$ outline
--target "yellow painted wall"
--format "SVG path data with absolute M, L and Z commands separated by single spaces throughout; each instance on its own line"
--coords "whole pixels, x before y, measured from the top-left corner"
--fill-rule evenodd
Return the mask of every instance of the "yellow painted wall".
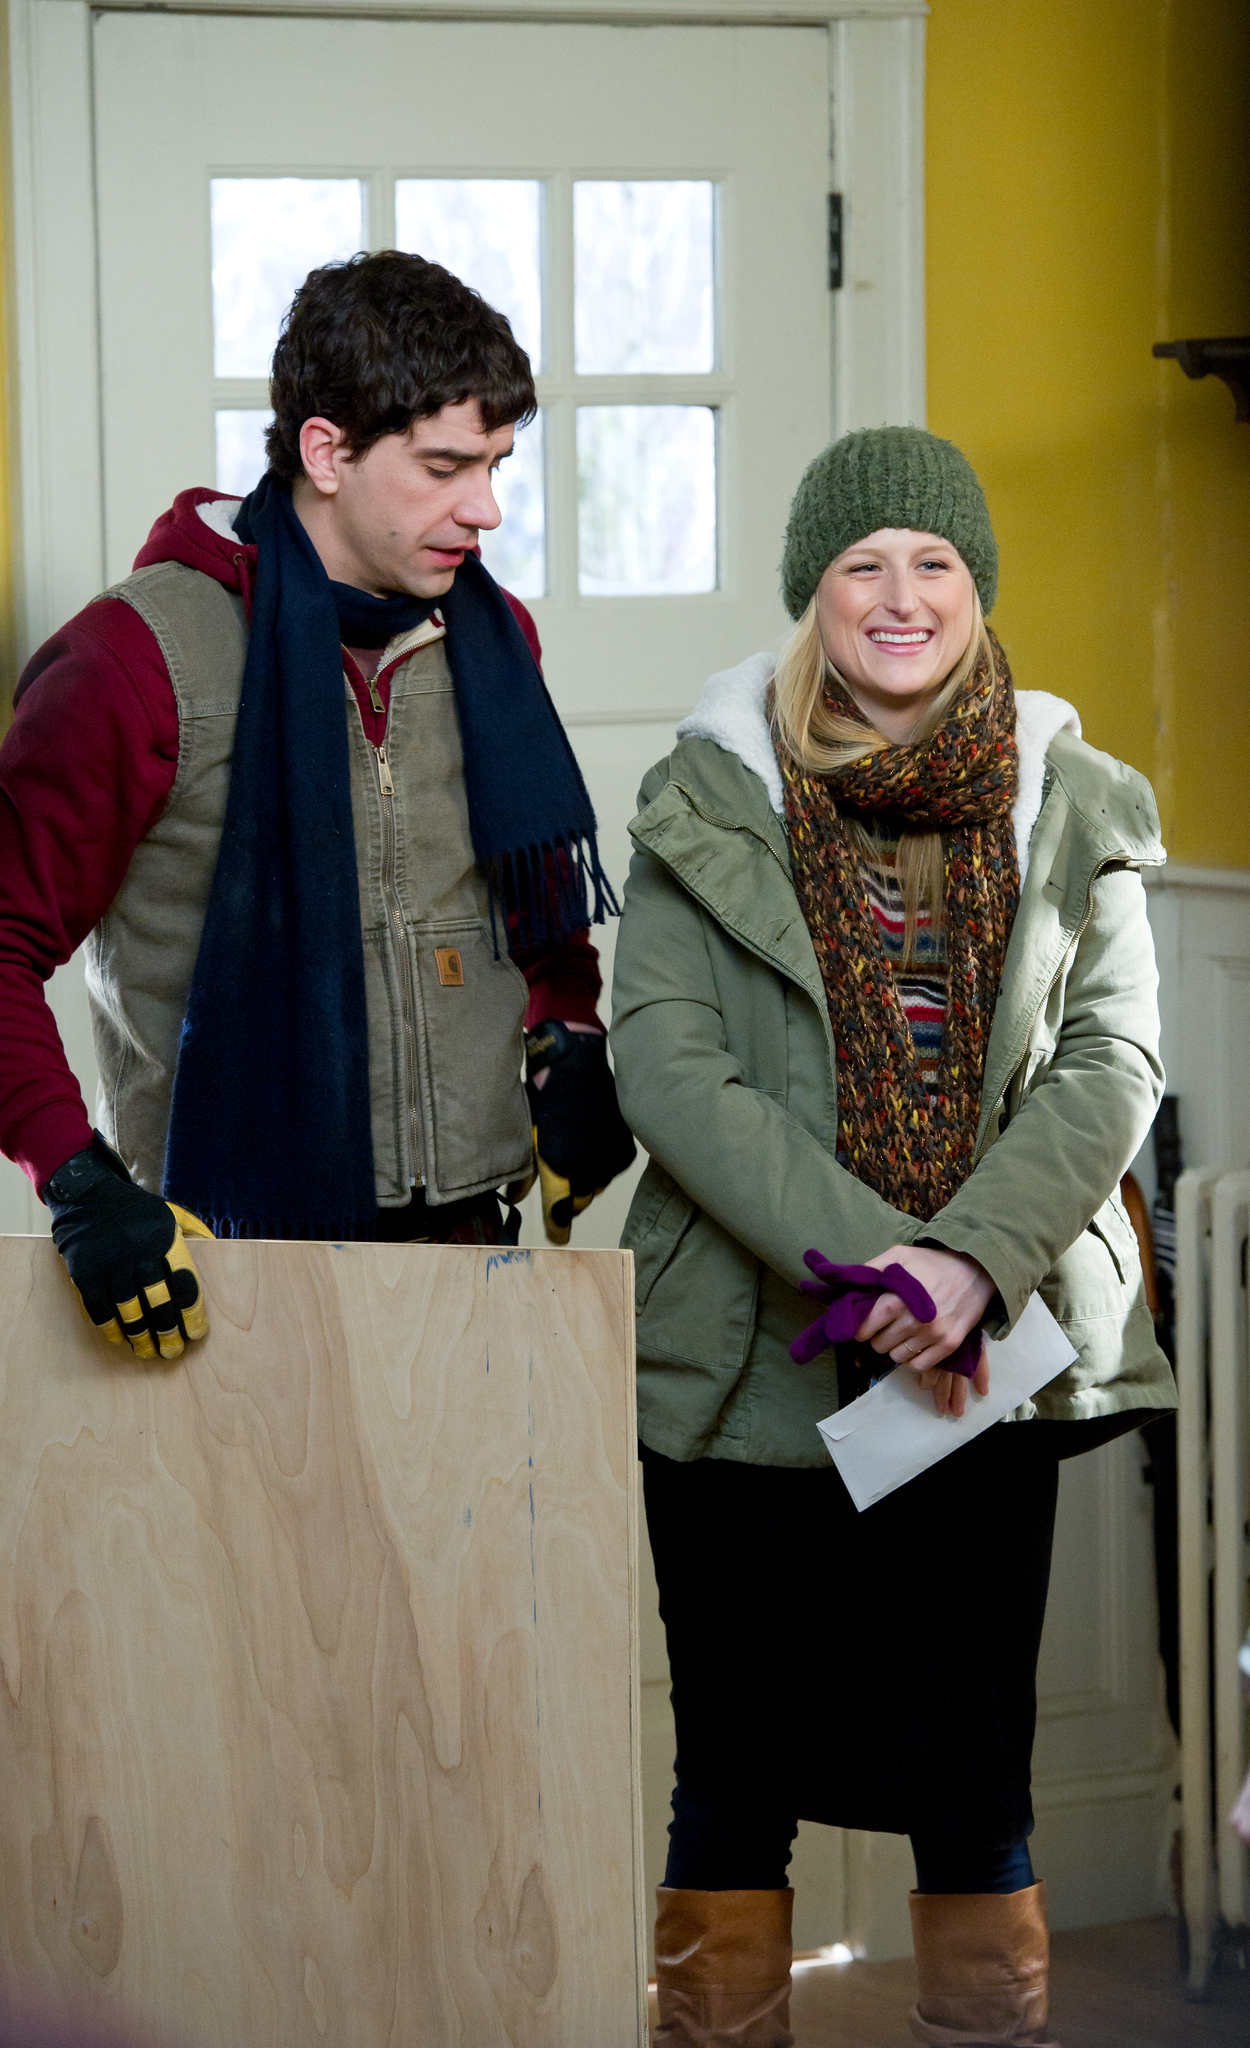
M 1077 703 L 1088 738 L 1151 774 L 1172 858 L 1205 866 L 1250 866 L 1250 425 L 1235 425 L 1230 392 L 1215 379 L 1189 383 L 1175 363 L 1155 363 L 1152 342 L 1182 336 L 1250 333 L 1250 7 L 1235 0 L 930 0 L 927 116 L 929 423 L 967 451 L 987 491 L 1003 559 L 996 620 L 1020 686 L 1052 689 Z

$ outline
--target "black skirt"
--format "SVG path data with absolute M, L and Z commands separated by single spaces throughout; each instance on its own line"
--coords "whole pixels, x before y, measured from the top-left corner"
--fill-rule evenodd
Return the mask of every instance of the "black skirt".
M 757 1810 L 869 1830 L 933 1834 L 985 1848 L 1018 1842 L 1031 1826 L 1030 1765 L 1036 1715 L 1035 1675 L 1049 1579 L 1063 1425 L 999 1424 L 874 1506 L 858 1513 L 836 1470 L 755 1466 L 711 1459 L 681 1464 L 643 1447 L 645 1502 L 671 1667 L 679 1781 L 693 1793 Z

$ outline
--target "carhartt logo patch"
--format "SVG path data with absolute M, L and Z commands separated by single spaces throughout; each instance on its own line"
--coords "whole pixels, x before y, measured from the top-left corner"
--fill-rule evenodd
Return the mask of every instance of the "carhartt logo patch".
M 445 987 L 464 987 L 464 976 L 460 951 L 455 948 L 435 948 L 435 958 L 440 984 Z

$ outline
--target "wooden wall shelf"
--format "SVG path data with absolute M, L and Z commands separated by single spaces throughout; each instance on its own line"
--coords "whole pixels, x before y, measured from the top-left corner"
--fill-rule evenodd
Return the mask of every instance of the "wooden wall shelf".
M 1189 379 L 1200 379 L 1208 375 L 1216 375 L 1226 383 L 1235 401 L 1235 419 L 1250 424 L 1250 337 L 1235 337 L 1183 339 L 1155 344 L 1152 352 L 1155 357 L 1176 359 Z

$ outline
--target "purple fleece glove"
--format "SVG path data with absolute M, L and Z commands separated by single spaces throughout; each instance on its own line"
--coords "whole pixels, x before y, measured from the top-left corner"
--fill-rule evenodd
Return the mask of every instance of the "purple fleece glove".
M 866 1318 L 874 1301 L 884 1293 L 895 1293 L 918 1322 L 933 1322 L 937 1309 L 927 1290 L 899 1263 L 880 1269 L 855 1264 L 833 1265 L 814 1247 L 804 1253 L 804 1262 L 818 1278 L 800 1284 L 803 1291 L 823 1302 L 822 1314 L 791 1344 L 790 1354 L 797 1363 L 808 1363 L 831 1345 L 851 1341 Z M 981 1332 L 978 1324 L 952 1353 L 941 1366 L 969 1379 L 975 1374 L 981 1353 Z

